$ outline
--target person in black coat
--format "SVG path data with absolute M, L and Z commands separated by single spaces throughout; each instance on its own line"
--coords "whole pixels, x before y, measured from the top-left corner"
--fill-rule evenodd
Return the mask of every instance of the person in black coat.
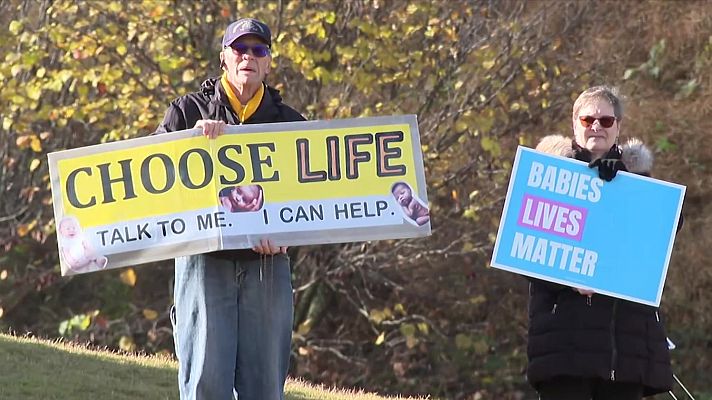
M 666 334 L 657 308 L 599 294 L 589 290 L 568 287 L 535 279 L 530 279 L 527 381 L 538 391 L 541 400 L 596 400 L 609 399 L 632 400 L 671 390 L 673 380 Z M 621 120 L 623 116 L 621 102 L 615 91 L 607 87 L 600 86 L 588 89 L 579 96 L 573 107 L 572 119 L 574 139 L 558 135 L 547 136 L 540 141 L 537 150 L 589 162 L 589 167 L 598 168 L 600 178 L 610 182 L 620 170 L 649 176 L 652 165 L 652 153 L 639 141 L 634 139 L 618 147 Z

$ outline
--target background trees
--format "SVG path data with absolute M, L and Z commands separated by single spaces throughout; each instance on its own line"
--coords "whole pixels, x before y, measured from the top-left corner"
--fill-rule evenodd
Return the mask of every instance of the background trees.
M 169 100 L 197 88 L 203 78 L 219 74 L 219 40 L 228 22 L 247 14 L 264 20 L 273 28 L 275 73 L 268 80 L 282 91 L 287 102 L 313 119 L 414 113 L 418 115 L 433 218 L 433 236 L 425 240 L 390 241 L 299 248 L 293 258 L 297 305 L 292 373 L 313 381 L 361 387 L 386 393 L 429 394 L 453 398 L 529 398 L 531 394 L 525 382 L 526 283 L 521 277 L 487 268 L 516 145 L 533 145 L 543 134 L 570 132 L 570 107 L 577 93 L 590 84 L 617 84 L 628 97 L 623 133 L 641 138 L 656 151 L 655 176 L 687 185 L 684 228 L 678 237 L 662 304 L 670 334 L 681 348 L 674 352 L 675 371 L 692 387 L 712 395 L 705 371 L 712 367 L 712 313 L 705 294 L 712 288 L 712 274 L 706 265 L 712 241 L 709 237 L 711 124 L 712 10 L 707 2 L 667 2 L 489 1 L 483 0 L 427 1 L 344 0 L 201 2 L 178 1 L 100 2 L 2 0 L 0 6 L 0 318 L 1 328 L 49 336 L 64 336 L 127 350 L 170 351 L 172 347 L 168 318 L 172 272 L 170 262 L 60 279 L 46 163 L 47 152 L 145 135 L 155 129 Z

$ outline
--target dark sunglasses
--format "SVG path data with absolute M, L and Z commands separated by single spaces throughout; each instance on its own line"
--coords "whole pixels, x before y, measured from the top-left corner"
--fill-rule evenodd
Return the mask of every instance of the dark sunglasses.
M 582 126 L 586 128 L 592 126 L 595 121 L 598 120 L 600 124 L 603 128 L 608 128 L 612 127 L 616 120 L 616 117 L 612 116 L 605 116 L 597 118 L 590 116 L 580 116 L 579 119 Z
M 261 58 L 265 57 L 270 54 L 270 47 L 264 44 L 249 45 L 242 43 L 233 43 L 229 46 L 239 54 L 242 55 L 247 54 L 251 49 L 251 52 L 254 57 Z

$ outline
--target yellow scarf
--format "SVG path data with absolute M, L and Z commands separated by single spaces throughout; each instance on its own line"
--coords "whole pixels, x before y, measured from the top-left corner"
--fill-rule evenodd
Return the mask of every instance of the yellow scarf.
M 226 73 L 224 73 L 221 78 L 221 83 L 233 109 L 239 117 L 240 122 L 244 122 L 253 115 L 259 106 L 264 95 L 264 84 L 261 84 L 258 90 L 252 98 L 248 102 L 246 105 L 242 105 L 233 91 L 227 79 Z

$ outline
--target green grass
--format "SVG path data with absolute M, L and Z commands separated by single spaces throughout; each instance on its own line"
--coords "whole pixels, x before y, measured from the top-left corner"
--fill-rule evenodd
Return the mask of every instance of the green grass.
M 73 344 L 52 342 L 31 338 L 21 338 L 0 334 L 0 399 L 46 400 L 55 399 L 90 400 L 99 399 L 178 399 L 177 382 L 177 365 L 174 360 L 163 357 L 149 357 L 117 354 L 109 352 L 92 350 Z M 291 380 L 287 382 L 286 398 L 290 400 L 383 400 L 386 398 L 367 393 L 321 388 L 302 381 Z

